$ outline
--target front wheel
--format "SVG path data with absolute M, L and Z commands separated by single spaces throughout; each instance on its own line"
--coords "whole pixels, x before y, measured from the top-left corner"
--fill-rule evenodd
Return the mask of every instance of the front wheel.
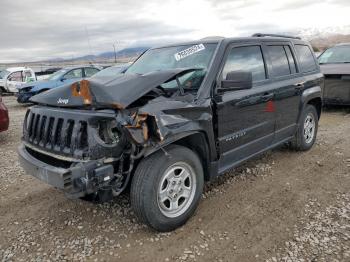
M 292 142 L 292 147 L 297 150 L 301 151 L 305 151 L 310 149 L 313 145 L 316 139 L 318 128 L 318 115 L 315 107 L 311 105 L 307 105 L 303 111 L 301 116 L 300 119 L 298 129 Z
M 194 213 L 199 203 L 203 189 L 204 180 L 203 175 L 203 170 L 200 159 L 194 152 L 187 148 L 175 145 L 171 145 L 165 149 L 165 152 L 161 150 L 150 156 L 142 160 L 136 170 L 131 185 L 131 204 L 136 214 L 140 220 L 158 231 L 171 231 L 184 224 Z

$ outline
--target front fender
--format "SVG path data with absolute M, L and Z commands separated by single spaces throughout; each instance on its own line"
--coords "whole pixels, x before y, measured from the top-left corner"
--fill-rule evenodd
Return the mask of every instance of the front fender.
M 144 155 L 144 157 L 146 157 L 169 145 L 186 137 L 188 137 L 192 135 L 204 133 L 203 131 L 188 131 L 190 132 L 185 132 L 177 134 L 166 139 L 162 141 L 151 147 L 147 147 L 145 150 Z

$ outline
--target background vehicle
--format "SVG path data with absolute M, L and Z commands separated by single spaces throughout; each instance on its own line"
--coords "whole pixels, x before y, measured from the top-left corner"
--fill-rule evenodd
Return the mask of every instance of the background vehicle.
M 117 75 L 123 72 L 128 68 L 129 64 L 119 64 L 121 65 L 117 65 L 109 67 L 108 67 L 104 69 L 92 76 L 94 79 L 99 78 L 109 78 Z
M 325 75 L 325 86 L 323 91 L 324 103 L 326 105 L 350 105 L 350 43 L 345 43 L 343 44 L 339 44 L 330 48 L 326 50 L 320 55 L 318 59 L 320 64 L 322 73 Z
M 0 95 L 4 92 L 16 93 L 18 90 L 16 88 L 25 83 L 31 82 L 36 80 L 36 76 L 34 71 L 32 69 L 25 67 L 13 67 L 11 68 L 7 68 L 7 69 L 0 72 Z
M 0 132 L 6 131 L 8 129 L 9 125 L 9 118 L 8 111 L 4 103 L 3 102 L 1 96 L 0 98 Z
M 100 71 L 100 69 L 96 67 L 90 66 L 80 66 L 76 67 L 68 67 L 60 70 L 54 73 L 48 78 L 44 80 L 33 82 L 23 85 L 18 88 L 17 101 L 20 103 L 26 103 L 33 96 L 39 93 L 68 84 L 81 80 L 84 78 L 90 77 Z
M 195 211 L 201 197 L 204 181 L 210 180 L 256 155 L 285 143 L 290 143 L 296 150 L 309 150 L 315 142 L 322 104 L 321 93 L 324 79 L 310 45 L 298 38 L 257 34 L 247 38 L 208 38 L 193 42 L 150 49 L 146 52 L 122 74 L 104 79 L 88 79 L 35 96 L 30 100 L 38 105 L 29 109 L 24 122 L 23 141 L 19 148 L 19 157 L 22 167 L 30 174 L 62 190 L 71 197 L 92 197 L 103 201 L 122 193 L 130 183 L 131 204 L 139 219 L 159 231 L 173 230 L 186 222 Z

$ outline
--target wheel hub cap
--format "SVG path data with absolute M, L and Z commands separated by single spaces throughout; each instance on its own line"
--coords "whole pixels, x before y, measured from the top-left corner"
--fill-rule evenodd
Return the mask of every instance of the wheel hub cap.
M 194 171 L 191 166 L 184 162 L 178 162 L 168 168 L 164 173 L 161 179 L 158 190 L 158 205 L 161 211 L 165 216 L 170 217 L 176 217 L 182 215 L 188 209 L 192 202 L 195 194 L 196 188 L 196 177 Z
M 311 143 L 314 137 L 315 131 L 315 121 L 314 117 L 311 113 L 307 115 L 305 120 L 304 123 L 304 135 L 305 141 L 307 144 Z

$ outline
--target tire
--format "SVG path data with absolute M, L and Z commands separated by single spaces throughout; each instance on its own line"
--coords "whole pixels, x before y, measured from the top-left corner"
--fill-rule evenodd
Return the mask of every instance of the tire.
M 158 231 L 164 232 L 173 230 L 184 224 L 194 213 L 199 203 L 202 194 L 204 181 L 203 168 L 199 157 L 192 151 L 185 147 L 174 145 L 169 145 L 165 150 L 161 150 L 143 159 L 139 164 L 135 171 L 131 185 L 131 205 L 135 213 L 139 220 Z
M 298 128 L 294 138 L 292 142 L 292 148 L 298 151 L 306 151 L 310 149 L 312 149 L 311 148 L 315 142 L 317 134 L 318 128 L 318 114 L 315 107 L 311 105 L 307 105 L 304 109 L 300 118 Z

